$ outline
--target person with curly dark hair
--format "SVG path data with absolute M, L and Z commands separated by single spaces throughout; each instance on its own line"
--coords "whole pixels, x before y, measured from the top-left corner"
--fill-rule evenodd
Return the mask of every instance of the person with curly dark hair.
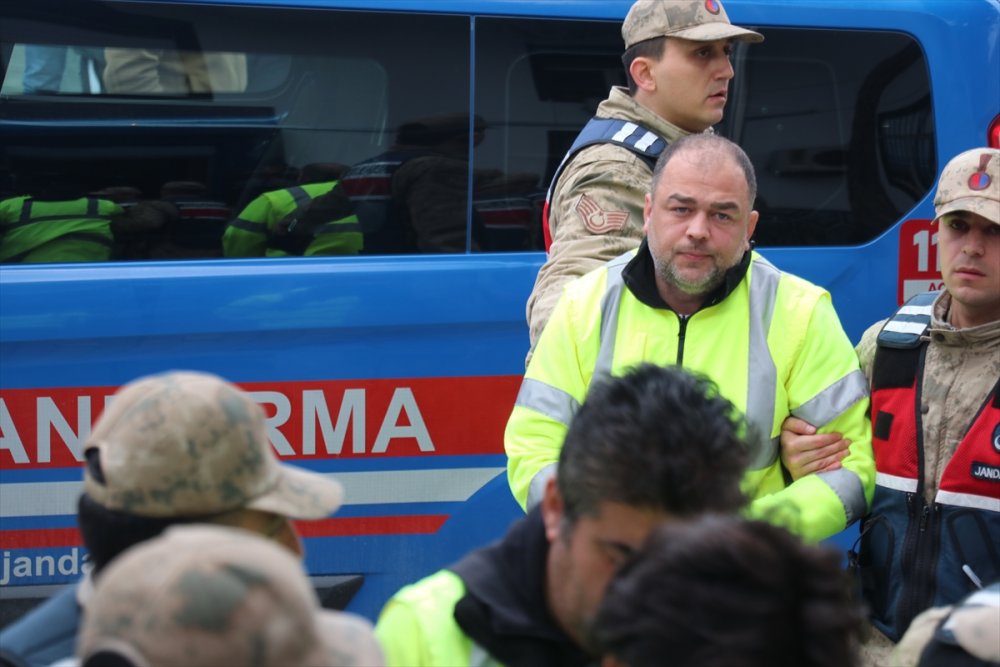
M 616 573 L 598 610 L 592 627 L 595 642 L 605 651 L 602 667 L 660 667 L 668 655 L 672 667 L 853 667 L 858 664 L 857 637 L 863 612 L 851 595 L 848 578 L 840 563 L 840 554 L 828 547 L 808 545 L 785 529 L 768 523 L 729 516 L 709 515 L 690 521 L 665 524 L 655 530 L 640 551 Z
M 386 605 L 375 628 L 389 665 L 413 667 L 496 664 L 512 667 L 544 666 L 571 667 L 589 665 L 598 654 L 588 640 L 590 621 L 616 568 L 640 547 L 654 527 L 663 521 L 696 516 L 703 512 L 737 512 L 746 502 L 739 486 L 749 460 L 744 418 L 710 381 L 678 369 L 644 364 L 617 378 L 595 383 L 589 398 L 576 415 L 568 431 L 555 477 L 548 479 L 541 502 L 498 543 L 472 553 L 454 565 L 401 590 Z

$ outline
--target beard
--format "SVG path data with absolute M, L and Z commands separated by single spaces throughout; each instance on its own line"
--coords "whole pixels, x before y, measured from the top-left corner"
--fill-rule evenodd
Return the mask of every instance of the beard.
M 739 263 L 745 252 L 742 248 L 738 250 L 734 257 L 724 258 L 714 253 L 707 253 L 705 249 L 700 247 L 673 248 L 669 258 L 665 260 L 654 256 L 654 265 L 660 278 L 680 291 L 691 296 L 704 296 L 717 288 L 724 282 L 726 273 L 729 269 Z M 712 260 L 712 265 L 700 275 L 692 275 L 676 265 L 675 258 L 679 253 L 692 252 L 709 255 Z

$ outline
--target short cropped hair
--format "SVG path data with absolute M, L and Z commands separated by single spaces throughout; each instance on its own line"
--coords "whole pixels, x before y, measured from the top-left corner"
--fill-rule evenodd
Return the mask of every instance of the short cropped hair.
M 650 188 L 650 196 L 654 198 L 663 170 L 673 157 L 685 151 L 723 152 L 733 159 L 744 175 L 748 190 L 751 208 L 755 200 L 757 192 L 757 181 L 754 168 L 747 154 L 735 143 L 728 139 L 713 133 L 699 133 L 683 137 L 669 144 L 660 155 L 654 167 Z
M 130 547 L 157 536 L 170 526 L 207 520 L 205 517 L 146 517 L 108 509 L 83 492 L 78 501 L 78 526 L 95 576 L 116 557 Z
M 639 57 L 646 57 L 658 62 L 662 57 L 667 44 L 667 36 L 660 36 L 636 43 L 625 51 L 622 56 L 622 62 L 624 66 L 629 95 L 634 96 L 639 89 L 631 74 L 630 69 L 632 62 Z
M 707 511 L 726 512 L 739 510 L 747 501 L 739 486 L 748 464 L 745 420 L 733 404 L 719 394 L 716 386 L 708 379 L 675 367 L 664 368 L 645 362 L 619 378 L 595 382 L 568 430 L 558 463 L 557 484 L 564 503 L 564 519 L 571 525 L 581 516 L 596 514 L 601 503 L 614 502 L 637 508 L 660 510 L 675 516 L 690 516 Z
M 675 667 L 854 667 L 858 662 L 856 638 L 863 614 L 854 599 L 838 552 L 828 547 L 807 545 L 783 528 L 759 521 L 749 521 L 733 516 L 706 516 L 690 521 L 662 524 L 651 535 L 646 544 L 615 574 L 592 625 L 595 639 L 604 651 L 630 667 L 659 666 L 667 655 Z

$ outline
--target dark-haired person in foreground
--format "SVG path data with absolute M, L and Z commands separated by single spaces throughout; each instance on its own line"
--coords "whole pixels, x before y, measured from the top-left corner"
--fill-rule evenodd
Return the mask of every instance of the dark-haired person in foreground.
M 83 449 L 85 461 L 83 492 L 78 502 L 78 525 L 93 568 L 80 583 L 67 588 L 0 633 L 0 665 L 45 665 L 74 656 L 77 633 L 95 579 L 99 580 L 106 566 L 129 547 L 153 538 L 173 524 L 210 523 L 242 529 L 262 535 L 301 557 L 304 548 L 290 519 L 322 519 L 339 507 L 343 490 L 335 480 L 279 463 L 269 443 L 263 410 L 246 392 L 212 374 L 178 371 L 140 378 L 122 387 L 100 417 Z
M 740 485 L 748 460 L 742 417 L 709 381 L 680 370 L 644 364 L 615 379 L 596 383 L 567 432 L 555 477 L 548 480 L 541 503 L 494 545 L 475 551 L 454 565 L 401 590 L 385 605 L 375 629 L 390 667 L 452 667 L 456 665 L 503 665 L 507 667 L 581 667 L 591 664 L 597 653 L 589 642 L 591 618 L 615 569 L 640 547 L 654 527 L 664 521 L 689 518 L 705 512 L 736 512 L 745 505 Z
M 593 627 L 595 639 L 605 653 L 602 667 L 727 667 L 852 667 L 857 664 L 857 632 L 863 615 L 849 594 L 848 578 L 840 564 L 840 554 L 829 548 L 806 545 L 785 529 L 763 522 L 723 516 L 706 516 L 694 521 L 660 525 L 643 547 L 614 577 L 598 610 Z

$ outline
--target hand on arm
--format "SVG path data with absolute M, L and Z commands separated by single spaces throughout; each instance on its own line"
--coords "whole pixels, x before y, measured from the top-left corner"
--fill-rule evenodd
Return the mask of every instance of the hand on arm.
M 797 480 L 808 474 L 835 470 L 841 468 L 841 461 L 848 455 L 850 442 L 837 432 L 825 433 L 817 433 L 814 426 L 798 418 L 788 417 L 782 425 L 780 437 L 782 463 L 792 476 L 793 480 Z

